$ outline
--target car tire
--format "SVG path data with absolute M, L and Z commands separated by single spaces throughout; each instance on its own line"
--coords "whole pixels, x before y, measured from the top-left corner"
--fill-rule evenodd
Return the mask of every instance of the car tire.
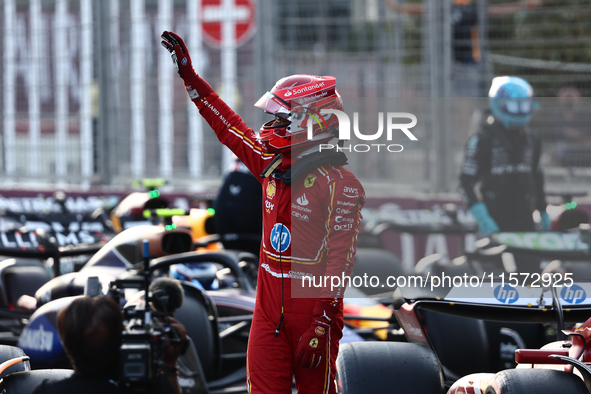
M 61 380 L 71 377 L 74 372 L 73 370 L 63 369 L 38 369 L 40 370 L 23 371 L 10 374 L 0 379 L 0 393 L 5 394 L 29 394 L 34 390 L 36 386 L 46 380 Z
M 0 363 L 2 363 L 20 357 L 26 356 L 25 352 L 22 349 L 15 346 L 0 345 Z M 29 364 L 25 362 L 19 362 L 12 365 L 3 371 L 0 375 L 0 379 L 5 377 L 7 375 L 16 372 L 28 371 L 30 368 Z
M 364 394 L 368 393 L 377 394 L 387 393 L 392 394 L 440 394 L 444 392 L 444 383 L 442 371 L 435 355 L 430 349 L 416 344 L 395 342 L 355 342 L 344 344 L 340 347 L 339 355 L 337 361 L 337 389 L 340 394 Z
M 554 370 L 542 369 L 526 369 L 521 369 L 505 370 L 498 373 L 492 378 L 484 394 L 527 394 L 525 393 L 546 394 L 564 393 L 575 394 L 588 394 L 588 391 L 582 379 L 576 375 L 566 372 Z
M 491 371 L 489 360 L 490 347 L 484 321 L 476 319 L 450 315 L 426 310 L 421 310 L 434 351 L 439 357 L 439 361 L 457 376 L 462 376 L 479 372 L 496 372 L 500 369 Z M 454 376 L 445 376 L 448 380 Z

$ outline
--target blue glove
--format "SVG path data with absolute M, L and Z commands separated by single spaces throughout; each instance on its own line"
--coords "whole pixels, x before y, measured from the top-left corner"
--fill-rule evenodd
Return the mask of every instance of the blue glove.
M 499 228 L 493 218 L 491 217 L 485 204 L 481 202 L 478 202 L 470 207 L 470 211 L 477 221 L 478 222 L 479 232 L 482 235 L 488 235 L 492 233 L 499 232 Z
M 546 211 L 542 211 L 544 212 L 540 212 L 541 220 L 541 230 L 544 231 L 548 231 L 552 228 L 551 227 L 552 224 L 548 214 Z

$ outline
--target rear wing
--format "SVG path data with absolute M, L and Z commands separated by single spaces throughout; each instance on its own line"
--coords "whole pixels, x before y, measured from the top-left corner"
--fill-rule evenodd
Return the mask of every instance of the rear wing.
M 509 273 L 504 281 L 485 281 L 477 287 L 465 286 L 440 287 L 432 290 L 418 287 L 399 289 L 395 292 L 395 305 L 402 301 L 411 303 L 416 302 L 416 307 L 459 316 L 488 320 L 501 321 L 530 322 L 556 322 L 556 312 L 563 311 L 565 321 L 584 321 L 591 317 L 591 282 L 581 282 L 561 281 L 551 286 L 545 286 L 531 282 L 525 285 L 514 285 L 507 281 Z M 553 290 L 560 304 L 555 306 L 553 298 Z M 547 274 L 549 280 L 554 280 L 553 276 L 558 274 Z
M 24 249 L 0 247 L 0 256 L 19 258 L 26 258 L 43 260 L 51 258 L 53 259 L 53 275 L 56 277 L 62 274 L 61 269 L 60 259 L 66 257 L 73 257 L 87 255 L 93 255 L 104 246 L 104 243 L 98 243 L 90 245 L 85 245 L 58 247 L 50 247 L 46 248 L 40 245 L 36 248 Z

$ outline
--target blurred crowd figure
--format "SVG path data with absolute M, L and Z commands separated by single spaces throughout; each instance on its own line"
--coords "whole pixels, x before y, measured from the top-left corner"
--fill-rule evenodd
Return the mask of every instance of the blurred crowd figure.
M 216 232 L 221 235 L 228 234 L 239 234 L 243 236 L 252 236 L 253 239 L 224 240 L 223 244 L 226 249 L 247 251 L 258 256 L 260 251 L 260 239 L 262 232 L 262 189 L 259 181 L 236 156 L 230 171 L 227 173 L 219 190 L 214 205 L 216 213 L 214 219 Z
M 483 80 L 480 65 L 481 58 L 478 13 L 478 1 L 472 0 L 451 0 L 451 9 L 452 39 L 452 54 L 454 62 L 452 71 L 453 85 L 453 95 L 457 97 L 484 97 L 488 82 Z M 542 0 L 521 0 L 507 3 L 488 5 L 487 12 L 489 18 L 505 17 L 537 8 L 542 5 Z M 420 3 L 407 3 L 403 0 L 387 0 L 389 7 L 395 12 L 412 15 L 423 15 L 427 9 L 427 0 Z
M 584 101 L 579 90 L 573 86 L 564 86 L 558 91 L 557 113 L 554 118 L 553 139 L 555 142 L 551 153 L 556 164 L 565 167 L 591 167 L 591 115 L 585 106 Z
M 489 94 L 489 108 L 476 133 L 471 136 L 466 144 L 464 160 L 461 170 L 460 181 L 460 193 L 479 225 L 479 232 L 484 235 L 502 231 L 536 231 L 536 226 L 531 215 L 535 210 L 539 211 L 542 221 L 542 231 L 548 230 L 551 225 L 546 209 L 543 173 L 540 165 L 541 143 L 538 134 L 530 130 L 530 122 L 533 109 L 533 89 L 527 81 L 519 77 L 509 76 L 493 78 Z

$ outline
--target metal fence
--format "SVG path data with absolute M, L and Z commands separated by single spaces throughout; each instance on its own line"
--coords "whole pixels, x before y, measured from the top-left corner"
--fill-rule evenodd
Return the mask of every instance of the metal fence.
M 401 153 L 377 160 L 368 156 L 352 158 L 352 168 L 367 183 L 388 193 L 394 190 L 455 191 L 464 142 L 473 130 L 474 111 L 487 105 L 485 97 L 493 75 L 519 75 L 531 81 L 537 96 L 551 98 L 534 117 L 533 127 L 544 139 L 543 164 L 552 187 L 559 187 L 569 182 L 586 188 L 588 176 L 591 133 L 584 114 L 590 108 L 588 100 L 573 98 L 591 96 L 591 3 L 581 0 L 448 0 L 256 0 L 256 31 L 235 53 L 236 79 L 226 60 L 234 54 L 205 42 L 200 23 L 205 6 L 214 6 L 215 1 L 174 0 L 3 0 L 0 21 L 3 40 L 0 61 L 2 136 L 0 178 L 5 184 L 24 183 L 74 185 L 123 185 L 142 177 L 164 177 L 176 188 L 205 187 L 219 179 L 228 157 L 187 96 L 166 51 L 159 45 L 161 30 L 174 30 L 186 38 L 196 68 L 255 130 L 266 118 L 251 105 L 282 76 L 297 73 L 335 75 L 346 105 L 348 98 L 363 98 L 366 107 L 379 106 L 380 98 L 392 98 L 405 105 L 414 101 L 419 143 Z M 567 150 L 569 133 L 558 132 L 555 119 L 575 106 L 581 130 L 573 142 L 577 153 Z M 248 2 L 232 0 L 236 11 Z

